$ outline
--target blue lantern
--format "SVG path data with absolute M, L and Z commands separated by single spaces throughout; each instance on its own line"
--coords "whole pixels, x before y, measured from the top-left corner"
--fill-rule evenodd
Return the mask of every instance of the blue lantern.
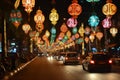
M 91 15 L 88 21 L 88 22 L 91 27 L 95 27 L 98 26 L 98 25 L 100 21 L 98 16 L 94 15 L 92 15 L 92 17 Z
M 53 35 L 56 34 L 56 30 L 55 27 L 52 27 L 51 30 L 51 32 Z
M 99 2 L 101 0 L 85 0 L 88 2 Z

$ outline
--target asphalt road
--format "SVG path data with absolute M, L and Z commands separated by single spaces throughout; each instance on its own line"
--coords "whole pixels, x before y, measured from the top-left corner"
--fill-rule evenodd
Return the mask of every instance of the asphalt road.
M 44 57 L 36 57 L 36 58 L 23 67 L 22 68 L 21 70 L 17 72 L 16 70 L 16 73 L 10 76 L 3 80 L 120 80 L 120 66 L 113 66 L 112 72 L 108 73 L 104 72 L 99 72 L 91 73 L 84 71 L 83 70 L 81 65 L 62 65 L 64 64 L 60 61 L 56 61 L 55 59 Z

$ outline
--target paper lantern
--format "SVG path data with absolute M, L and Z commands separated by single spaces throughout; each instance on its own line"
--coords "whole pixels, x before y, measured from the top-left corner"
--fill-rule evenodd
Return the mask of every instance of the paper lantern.
M 102 22 L 103 27 L 106 28 L 110 28 L 112 23 L 111 20 L 111 19 L 112 18 L 109 17 L 105 18 Z
M 37 23 L 36 25 L 36 29 L 39 33 L 40 32 L 44 29 L 44 27 L 43 23 Z
M 97 31 L 96 36 L 100 41 L 103 36 L 103 33 L 102 32 L 98 32 Z
M 100 21 L 98 16 L 97 16 L 93 14 L 92 17 L 91 15 L 88 21 L 89 25 L 92 27 L 97 27 Z
M 68 8 L 68 12 L 73 18 L 77 18 L 78 16 L 79 15 L 80 15 L 82 11 L 82 7 L 79 5 L 77 0 L 73 0 L 72 3 L 73 4 L 70 4 Z
M 32 9 L 35 5 L 35 0 L 22 0 L 22 4 L 24 8 L 25 6 L 25 10 L 29 15 L 31 13 Z
M 114 38 L 118 32 L 118 29 L 114 27 L 110 29 L 110 33 L 111 33 Z
M 54 34 L 52 35 L 56 34 L 56 30 L 55 27 L 52 27 L 51 30 L 51 34 Z
M 67 21 L 67 23 L 68 27 L 72 28 L 76 27 L 78 22 L 77 23 L 77 19 L 73 18 L 69 18 Z
M 54 7 L 51 11 L 50 16 L 49 14 L 49 19 L 53 25 L 56 25 L 57 21 L 59 20 L 59 16 L 56 9 Z
M 27 34 L 31 28 L 29 24 L 24 24 L 22 27 L 23 31 Z
M 107 16 L 111 16 L 115 14 L 117 12 L 117 8 L 116 5 L 112 4 L 114 3 L 109 2 L 105 4 L 102 9 L 103 14 Z
M 65 23 L 64 22 L 60 28 L 61 31 L 65 33 L 65 31 L 66 33 L 68 29 Z
M 37 23 L 35 24 L 39 23 L 43 23 L 45 20 L 45 19 L 44 15 L 43 15 L 41 10 L 39 10 L 41 9 L 37 10 L 35 16 L 34 17 L 34 21 Z

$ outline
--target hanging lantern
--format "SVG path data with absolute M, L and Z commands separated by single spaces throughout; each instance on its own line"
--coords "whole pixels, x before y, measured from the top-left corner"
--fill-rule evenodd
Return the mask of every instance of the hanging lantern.
M 87 37 L 85 37 L 85 42 L 88 43 L 89 42 L 89 38 Z
M 18 27 L 20 24 L 22 20 L 22 15 L 20 11 L 21 10 L 14 9 L 16 10 L 12 10 L 10 14 L 10 19 L 9 19 L 16 28 L 18 28 Z
M 45 33 L 46 37 L 49 37 L 50 35 L 50 33 L 47 29 Z
M 35 20 L 36 24 L 38 23 L 42 23 L 46 20 L 45 19 L 44 15 L 43 15 L 41 10 L 39 8 L 36 12 L 35 16 L 34 17 L 34 22 Z
M 25 10 L 29 15 L 31 13 L 32 9 L 35 5 L 35 0 L 22 0 L 22 4 L 24 8 L 25 6 Z
M 77 32 L 77 27 L 74 27 L 72 30 L 73 34 L 76 34 Z
M 76 27 L 78 22 L 77 23 L 77 19 L 73 18 L 69 18 L 67 21 L 67 23 L 68 27 L 72 28 Z
M 44 29 L 44 27 L 43 23 L 40 23 L 36 24 L 36 29 L 39 33 L 40 32 Z
M 114 38 L 118 32 L 118 29 L 114 27 L 110 29 L 110 33 L 111 33 Z
M 89 25 L 92 27 L 97 27 L 100 21 L 98 16 L 97 16 L 93 14 L 92 17 L 91 15 L 88 21 Z
M 65 31 L 66 33 L 68 29 L 65 23 L 64 22 L 60 28 L 61 31 L 65 33 Z
M 84 28 L 84 24 L 82 22 L 81 26 L 78 31 L 81 37 L 83 37 L 85 32 Z
M 51 30 L 51 32 L 53 35 L 56 34 L 56 30 L 55 27 L 52 27 Z
M 99 2 L 101 0 L 85 0 L 88 2 Z
M 96 36 L 100 41 L 103 36 L 103 33 L 102 32 L 98 32 L 97 31 Z
M 106 28 L 110 28 L 111 24 L 112 24 L 111 19 L 112 18 L 109 17 L 105 18 L 102 22 L 103 27 Z
M 49 14 L 49 18 L 52 24 L 55 25 L 56 25 L 57 21 L 59 20 L 59 16 L 56 9 L 54 7 L 51 11 L 50 16 Z
M 77 0 L 73 0 L 71 6 L 70 4 L 68 8 L 68 12 L 73 18 L 77 18 L 78 16 L 79 15 L 80 15 L 82 11 L 82 7 L 79 5 Z
M 79 38 L 79 34 L 77 32 L 75 35 L 76 40 L 77 39 Z
M 66 34 L 68 37 L 69 39 L 71 35 L 71 34 L 70 30 L 69 32 L 68 30 Z
M 95 38 L 94 34 L 91 34 L 89 37 L 91 41 L 92 42 L 93 42 Z
M 59 40 L 62 40 L 65 35 L 65 33 L 61 32 L 58 37 Z
M 85 33 L 86 35 L 90 34 L 91 29 L 89 28 L 91 27 L 86 27 L 85 29 Z
M 107 16 L 111 16 L 115 14 L 117 11 L 117 9 L 116 4 L 115 6 L 112 2 L 112 0 L 107 0 L 105 5 L 103 6 L 102 10 L 103 14 Z
M 27 34 L 31 28 L 29 24 L 24 24 L 22 27 L 23 31 Z

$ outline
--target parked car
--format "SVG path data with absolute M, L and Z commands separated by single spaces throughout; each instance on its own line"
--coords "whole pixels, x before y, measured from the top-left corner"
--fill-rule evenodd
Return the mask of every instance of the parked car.
M 104 54 L 94 54 L 89 56 L 87 56 L 84 60 L 83 58 L 82 64 L 83 70 L 85 70 L 91 72 L 95 70 L 100 70 L 111 71 L 112 61 L 110 57 L 108 55 Z
M 76 52 L 66 52 L 66 54 L 63 60 L 63 64 L 72 63 L 74 63 L 79 64 L 80 61 L 80 57 L 78 53 Z
M 113 55 L 112 59 L 113 63 L 113 64 L 118 65 L 120 65 L 120 55 Z

